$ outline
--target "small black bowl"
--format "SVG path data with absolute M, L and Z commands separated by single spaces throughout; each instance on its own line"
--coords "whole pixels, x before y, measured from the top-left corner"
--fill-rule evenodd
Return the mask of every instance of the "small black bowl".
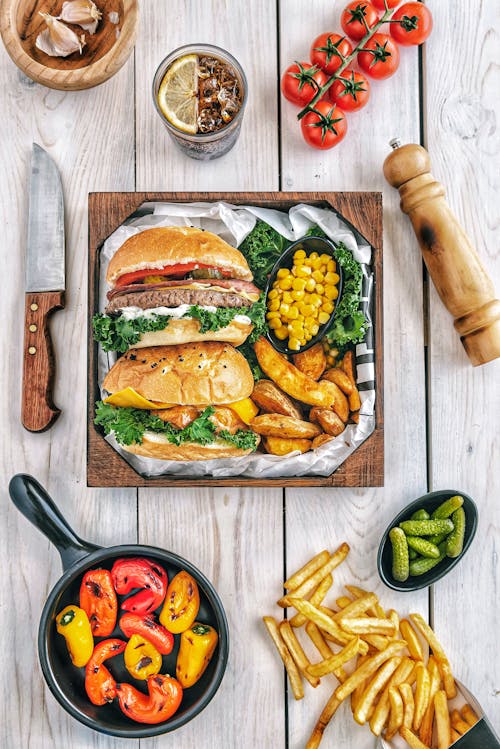
M 335 245 L 330 240 L 320 237 L 311 236 L 303 238 L 291 244 L 282 254 L 274 266 L 268 279 L 265 291 L 266 305 L 267 312 L 267 299 L 279 270 L 283 268 L 293 268 L 293 256 L 296 250 L 303 249 L 308 253 L 329 254 L 336 263 L 336 272 L 339 276 L 338 294 L 333 311 L 328 321 L 320 327 L 318 333 L 298 351 L 289 349 L 286 341 L 280 341 L 269 327 L 267 337 L 276 350 L 284 354 L 296 354 L 308 350 L 325 336 L 333 324 L 336 312 L 341 298 L 343 285 L 343 275 L 342 268 L 335 258 Z
M 443 577 L 458 564 L 469 548 L 476 532 L 478 521 L 478 510 L 472 498 L 463 492 L 455 490 L 441 490 L 424 495 L 406 506 L 392 521 L 383 534 L 380 544 L 377 557 L 377 565 L 379 574 L 383 582 L 389 587 L 398 591 L 413 591 L 421 589 L 433 584 Z M 466 518 L 466 524 L 463 548 L 460 554 L 455 558 L 446 557 L 430 571 L 420 576 L 411 576 L 404 582 L 396 581 L 392 575 L 392 547 L 389 537 L 389 531 L 403 521 L 410 519 L 413 513 L 420 509 L 424 509 L 431 515 L 434 510 L 445 501 L 454 495 L 461 495 L 464 500 L 463 506 Z

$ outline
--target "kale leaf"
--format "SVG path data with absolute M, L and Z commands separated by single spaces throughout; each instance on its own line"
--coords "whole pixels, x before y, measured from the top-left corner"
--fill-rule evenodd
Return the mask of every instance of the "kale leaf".
M 267 283 L 268 277 L 274 265 L 282 253 L 291 243 L 288 239 L 280 234 L 272 227 L 263 221 L 258 219 L 254 227 L 239 246 L 238 248 L 246 258 L 253 275 L 255 284 L 260 288 L 264 289 Z
M 342 242 L 336 246 L 335 253 L 336 259 L 343 271 L 343 288 L 341 298 L 336 310 L 334 323 L 327 336 L 331 344 L 343 351 L 350 344 L 361 342 L 366 334 L 367 321 L 360 307 L 362 284 L 362 271 L 361 266 L 355 259 L 350 251 Z

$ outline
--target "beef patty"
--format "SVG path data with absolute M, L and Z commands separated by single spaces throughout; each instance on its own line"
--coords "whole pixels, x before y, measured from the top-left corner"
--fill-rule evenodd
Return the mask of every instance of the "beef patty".
M 232 292 L 225 293 L 211 289 L 182 289 L 173 287 L 146 291 L 130 292 L 114 296 L 106 307 L 105 314 L 115 314 L 122 308 L 133 306 L 143 309 L 153 309 L 161 306 L 174 308 L 183 304 L 222 307 L 251 307 L 253 303 L 244 297 Z

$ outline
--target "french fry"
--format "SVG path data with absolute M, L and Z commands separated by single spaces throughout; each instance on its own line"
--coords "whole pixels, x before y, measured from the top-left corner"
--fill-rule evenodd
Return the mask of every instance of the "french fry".
M 380 635 L 374 634 L 367 634 L 362 636 L 363 640 L 374 649 L 382 651 L 386 648 L 392 638 Z
M 402 637 L 406 641 L 411 657 L 415 660 L 423 661 L 424 657 L 422 645 L 417 634 L 407 619 L 402 619 L 400 623 L 400 629 Z
M 454 717 L 454 713 L 459 711 L 453 711 L 451 715 L 451 724 L 454 729 L 462 735 L 464 735 L 471 727 L 469 724 L 461 719 L 460 715 L 458 715 L 458 719 L 455 715 Z
M 320 630 L 314 622 L 308 621 L 306 625 L 305 630 L 313 643 L 320 653 L 323 659 L 326 660 L 335 654 L 333 652 L 324 638 Z M 339 668 L 332 672 L 339 682 L 343 683 L 347 677 L 347 676 L 343 668 Z
M 431 682 L 428 670 L 422 662 L 418 662 L 416 665 L 416 679 L 415 700 L 413 724 L 413 730 L 418 731 L 422 722 L 424 715 L 429 703 L 430 695 Z
M 434 696 L 441 687 L 441 678 L 438 666 L 434 656 L 430 656 L 428 661 L 427 668 L 429 672 L 431 683 L 429 699 L 429 703 L 421 723 L 419 731 L 419 737 L 422 742 L 430 745 L 432 743 L 434 712 Z
M 286 619 L 279 624 L 279 631 L 296 665 L 300 672 L 315 689 L 319 685 L 320 680 L 309 673 L 308 669 L 310 662 L 306 655 L 289 622 Z
M 357 686 L 350 696 L 351 710 L 353 715 L 357 707 L 359 701 L 365 689 L 366 685 L 366 680 L 362 680 Z M 361 655 L 357 658 L 355 669 L 359 668 L 370 656 L 366 655 Z
M 296 700 L 302 699 L 304 695 L 302 680 L 299 672 L 283 640 L 279 630 L 277 621 L 272 617 L 266 616 L 262 619 L 276 647 L 285 667 L 293 694 Z
M 317 749 L 319 746 L 325 730 L 341 703 L 335 696 L 335 694 L 332 694 L 321 714 L 306 745 L 306 749 Z
M 399 685 L 399 689 L 403 700 L 404 714 L 403 721 L 403 725 L 410 729 L 413 723 L 414 711 L 415 708 L 413 692 L 411 686 L 406 682 Z
M 309 602 L 314 605 L 318 605 L 321 604 L 327 593 L 333 583 L 333 578 L 331 574 L 328 574 L 320 583 L 309 599 Z M 304 625 L 307 619 L 303 614 L 298 613 L 289 620 L 292 627 L 296 628 Z
M 436 728 L 437 732 L 438 749 L 446 749 L 450 746 L 451 740 L 450 729 L 451 731 L 446 692 L 443 690 L 439 690 L 434 697 L 435 715 Z
M 361 598 L 366 595 L 374 595 L 376 600 L 371 610 L 368 608 L 368 613 L 378 618 L 385 618 L 385 612 L 378 602 L 378 598 L 375 594 L 371 594 L 363 589 L 353 585 L 344 585 L 348 592 L 356 598 Z
M 443 681 L 446 694 L 448 699 L 453 699 L 457 693 L 454 679 L 450 665 L 443 648 L 433 631 L 425 621 L 421 615 L 417 614 L 410 614 L 410 619 L 428 643 L 438 663 Z
M 373 675 L 383 663 L 398 653 L 404 646 L 403 642 L 394 641 L 384 650 L 372 656 L 359 668 L 354 671 L 346 680 L 343 684 L 338 687 L 335 693 L 338 699 L 342 700 L 349 696 L 359 683 Z
M 353 391 L 353 385 L 351 381 L 347 375 L 342 369 L 338 368 L 333 368 L 328 370 L 323 374 L 323 378 L 335 383 L 346 395 L 350 395 Z
M 343 630 L 348 633 L 353 635 L 380 634 L 393 637 L 396 633 L 395 626 L 391 620 L 387 619 L 381 619 L 369 617 L 349 618 L 343 617 L 339 619 L 339 623 Z
M 349 606 L 352 601 L 352 599 L 347 596 L 342 596 L 336 599 L 336 605 L 337 605 L 339 609 L 344 609 L 348 606 Z
M 370 712 L 373 707 L 377 696 L 385 686 L 401 662 L 401 657 L 393 657 L 384 663 L 379 669 L 372 680 L 368 683 L 355 708 L 353 715 L 357 723 L 364 725 L 368 719 Z
M 392 686 L 389 690 L 390 714 L 389 722 L 385 734 L 385 740 L 390 741 L 403 724 L 404 714 L 404 709 L 402 697 L 398 689 Z
M 357 617 L 365 613 L 377 603 L 377 598 L 375 594 L 371 593 L 362 596 L 353 601 L 350 601 L 349 604 L 342 608 L 342 610 L 334 614 L 333 618 L 338 621 L 338 620 L 351 617 Z
M 356 385 L 356 381 L 354 373 L 354 356 L 352 351 L 348 351 L 345 355 L 342 361 L 342 368 L 351 382 L 353 389 L 352 393 L 348 396 L 349 404 L 350 411 L 359 411 L 361 404 L 359 393 Z
M 307 671 L 311 676 L 320 677 L 332 673 L 357 655 L 359 651 L 359 638 L 355 638 L 338 653 L 331 656 L 331 657 L 316 664 L 312 664 L 307 667 Z
M 456 741 L 461 738 L 461 734 L 456 731 L 453 727 L 451 727 L 450 732 L 450 739 L 452 743 L 452 744 Z
M 430 749 L 429 746 L 421 742 L 419 738 L 410 730 L 406 727 L 402 726 L 400 730 L 400 734 L 403 739 L 407 742 L 411 749 Z
M 319 606 L 315 606 L 308 601 L 291 595 L 288 599 L 289 605 L 294 607 L 308 619 L 314 622 L 321 630 L 324 637 L 332 640 L 338 644 L 347 645 L 352 641 L 353 637 L 345 633 L 335 621 L 331 617 L 331 610 Z M 360 639 L 358 649 L 362 654 L 366 654 L 368 650 L 367 644 Z
M 395 632 L 396 636 L 399 632 L 400 626 L 400 618 L 398 612 L 393 609 L 390 609 L 387 613 L 387 618 L 391 620 L 393 623 L 395 628 Z
M 389 688 L 395 687 L 404 682 L 411 684 L 414 679 L 413 675 L 414 671 L 413 663 L 410 658 L 404 656 L 400 664 L 382 693 L 378 701 L 373 714 L 370 720 L 370 727 L 375 736 L 380 736 L 389 716 L 390 709 L 389 696 Z
M 284 583 L 284 588 L 288 590 L 295 590 L 308 578 L 328 561 L 330 557 L 330 553 L 325 549 L 311 559 L 302 567 L 287 579 Z
M 461 709 L 460 713 L 464 721 L 466 721 L 472 727 L 477 723 L 479 719 L 478 717 L 469 704 L 466 703 Z
M 310 593 L 318 586 L 322 579 L 329 574 L 344 561 L 350 550 L 348 544 L 343 543 L 330 557 L 326 563 L 319 568 L 295 589 L 293 591 L 294 597 L 304 597 Z M 277 603 L 284 608 L 290 605 L 290 594 L 281 598 Z

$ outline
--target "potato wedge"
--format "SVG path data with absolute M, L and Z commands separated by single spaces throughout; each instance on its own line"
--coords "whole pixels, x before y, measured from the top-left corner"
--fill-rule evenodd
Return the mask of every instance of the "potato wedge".
M 283 356 L 277 352 L 267 340 L 262 337 L 254 343 L 254 349 L 259 363 L 264 372 L 275 382 L 279 384 L 280 388 L 287 394 L 303 403 L 313 406 L 332 407 L 338 397 L 339 390 L 334 384 L 327 381 L 317 382 L 300 371 Z
M 311 409 L 309 416 L 311 421 L 316 422 L 321 426 L 325 433 L 334 437 L 340 435 L 345 429 L 345 424 L 334 410 L 316 407 Z
M 321 343 L 317 343 L 309 349 L 293 356 L 292 359 L 295 366 L 306 375 L 314 380 L 319 380 L 326 368 L 326 364 L 327 364 L 325 352 Z
M 334 401 L 331 407 L 341 420 L 346 424 L 349 419 L 349 405 L 348 398 L 336 384 L 322 379 L 319 384 L 328 384 L 334 391 Z
M 352 392 L 349 395 L 349 407 L 351 411 L 359 411 L 361 404 L 359 393 L 356 383 L 354 359 L 354 355 L 352 351 L 348 351 L 345 355 L 342 361 L 342 368 L 350 380 L 353 388 Z
M 312 444 L 312 450 L 316 449 L 329 442 L 335 438 L 333 436 L 325 433 L 322 433 L 313 439 Z
M 311 439 L 321 434 L 321 430 L 318 425 L 291 417 L 278 414 L 263 414 L 252 419 L 250 425 L 253 431 L 259 434 L 266 436 L 286 438 Z
M 264 438 L 264 446 L 267 453 L 280 456 L 286 455 L 297 450 L 302 453 L 308 452 L 311 448 L 312 444 L 312 440 L 304 439 L 282 438 L 271 436 Z
M 339 368 L 334 368 L 326 371 L 323 375 L 323 379 L 326 379 L 336 384 L 346 395 L 350 395 L 353 391 L 353 385 L 347 374 L 343 370 Z
M 302 412 L 299 406 L 293 403 L 291 399 L 270 380 L 261 379 L 255 385 L 251 397 L 255 404 L 263 411 L 269 413 L 275 413 L 284 415 L 299 419 L 302 419 Z

